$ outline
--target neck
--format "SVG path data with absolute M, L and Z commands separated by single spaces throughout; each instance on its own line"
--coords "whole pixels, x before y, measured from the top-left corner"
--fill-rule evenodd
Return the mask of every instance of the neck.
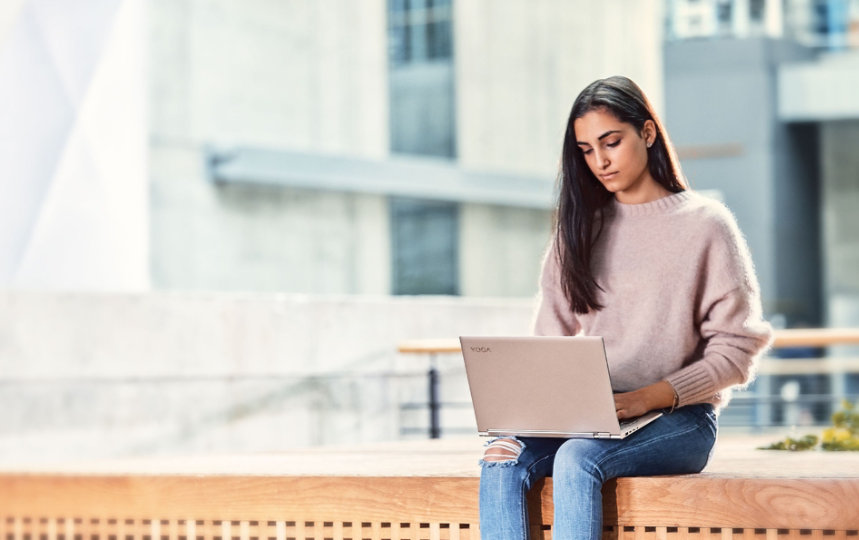
M 656 199 L 647 203 L 635 204 L 626 204 L 622 203 L 616 199 L 610 204 L 610 212 L 619 216 L 624 217 L 646 216 L 651 215 L 661 214 L 681 205 L 690 198 L 691 193 L 687 190 L 676 193 L 671 193 L 664 197 Z
M 614 193 L 617 201 L 623 204 L 644 204 L 662 198 L 672 193 L 656 181 L 651 181 L 642 186 L 638 189 L 632 192 L 627 191 Z

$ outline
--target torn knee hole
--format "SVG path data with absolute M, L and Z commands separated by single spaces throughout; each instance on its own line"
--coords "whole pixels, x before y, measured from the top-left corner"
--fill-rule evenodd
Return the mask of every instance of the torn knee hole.
M 484 462 L 494 462 L 515 461 L 520 455 L 523 449 L 523 445 L 519 440 L 505 438 L 503 439 L 497 439 L 489 444 L 484 454 Z

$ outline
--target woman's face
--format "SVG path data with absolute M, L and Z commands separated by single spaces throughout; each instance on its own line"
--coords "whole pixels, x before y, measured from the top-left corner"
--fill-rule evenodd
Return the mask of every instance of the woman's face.
M 652 120 L 647 120 L 640 134 L 631 124 L 623 122 L 606 109 L 594 109 L 574 121 L 574 128 L 577 144 L 590 170 L 609 192 L 614 193 L 617 200 L 623 203 L 635 204 L 652 201 L 663 196 L 668 192 L 651 177 L 648 167 L 648 148 L 655 138 L 656 132 L 655 125 Z

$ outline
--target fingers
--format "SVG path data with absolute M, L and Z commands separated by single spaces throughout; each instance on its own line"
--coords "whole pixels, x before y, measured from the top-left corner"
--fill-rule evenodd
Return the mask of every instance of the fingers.
M 642 399 L 640 392 L 635 391 L 631 392 L 614 394 L 615 408 L 618 419 L 622 420 L 636 417 L 647 412 L 647 408 Z
M 622 394 L 617 394 L 615 398 L 615 408 L 618 420 L 622 420 L 636 417 L 643 413 L 641 404 L 634 399 L 628 399 L 628 397 Z M 617 396 L 623 396 L 619 400 Z
M 618 419 L 623 419 L 627 417 L 627 411 L 624 404 L 620 403 L 616 401 L 615 405 L 616 413 Z

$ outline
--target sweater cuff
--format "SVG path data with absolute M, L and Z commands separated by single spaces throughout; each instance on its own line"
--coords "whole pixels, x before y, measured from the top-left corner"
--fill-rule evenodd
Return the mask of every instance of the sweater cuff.
M 665 379 L 674 389 L 679 399 L 678 407 L 696 403 L 708 402 L 712 402 L 718 392 L 714 386 L 712 377 L 702 362 L 696 362 L 669 376 Z

